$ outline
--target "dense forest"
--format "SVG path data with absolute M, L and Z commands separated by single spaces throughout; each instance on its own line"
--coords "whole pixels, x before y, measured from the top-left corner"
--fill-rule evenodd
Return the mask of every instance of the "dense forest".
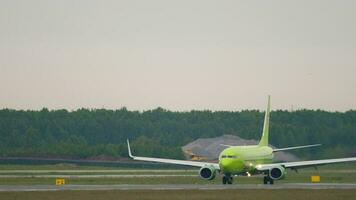
M 0 110 L 0 157 L 19 156 L 61 157 L 86 158 L 101 155 L 121 157 L 127 157 L 126 138 L 130 139 L 135 154 L 163 157 L 184 158 L 180 147 L 198 138 L 206 138 L 219 136 L 225 134 L 237 135 L 246 139 L 259 139 L 262 130 L 264 113 L 257 110 L 249 110 L 237 112 L 217 111 L 218 112 L 206 111 L 174 112 L 159 108 L 143 112 L 131 111 L 124 108 L 117 110 L 95 109 L 79 109 L 75 111 L 43 109 L 39 111 L 28 111 L 5 109 Z M 318 143 L 323 143 L 322 147 L 294 151 L 297 155 L 306 158 L 356 156 L 356 111 L 338 112 L 329 112 L 318 110 L 300 110 L 292 112 L 279 110 L 271 113 L 270 130 L 270 143 L 277 147 L 282 147 Z

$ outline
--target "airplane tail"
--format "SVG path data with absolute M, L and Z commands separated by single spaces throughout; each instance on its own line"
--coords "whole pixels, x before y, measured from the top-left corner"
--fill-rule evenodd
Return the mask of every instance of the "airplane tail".
M 269 142 L 268 143 L 269 131 L 269 127 L 270 105 L 270 95 L 268 95 L 268 99 L 267 108 L 265 114 L 263 129 L 262 136 L 260 141 L 258 145 L 259 146 L 268 146 Z

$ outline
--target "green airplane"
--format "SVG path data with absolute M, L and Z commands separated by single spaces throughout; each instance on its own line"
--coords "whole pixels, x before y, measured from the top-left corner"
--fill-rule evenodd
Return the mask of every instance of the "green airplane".
M 145 157 L 132 156 L 129 140 L 127 140 L 129 156 L 134 160 L 165 163 L 197 167 L 200 167 L 199 174 L 201 178 L 208 180 L 213 180 L 219 172 L 222 176 L 222 184 L 232 184 L 233 180 L 233 176 L 237 175 L 248 176 L 260 174 L 264 174 L 263 183 L 266 184 L 273 184 L 275 180 L 281 180 L 286 174 L 286 169 L 291 169 L 296 171 L 301 168 L 314 167 L 321 165 L 336 163 L 356 161 L 356 157 L 305 161 L 289 162 L 273 163 L 272 161 L 274 152 L 311 147 L 320 146 L 319 144 L 291 147 L 279 149 L 274 149 L 268 146 L 270 109 L 270 96 L 268 96 L 268 101 L 267 108 L 265 113 L 263 130 L 261 139 L 258 145 L 240 146 L 223 145 L 228 147 L 222 151 L 219 156 L 219 162 L 217 163 L 192 161 Z

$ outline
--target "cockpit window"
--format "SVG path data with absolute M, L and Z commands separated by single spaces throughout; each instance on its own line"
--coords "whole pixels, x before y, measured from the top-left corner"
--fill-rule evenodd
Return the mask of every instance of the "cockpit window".
M 222 155 L 221 158 L 236 158 L 236 156 L 232 155 Z

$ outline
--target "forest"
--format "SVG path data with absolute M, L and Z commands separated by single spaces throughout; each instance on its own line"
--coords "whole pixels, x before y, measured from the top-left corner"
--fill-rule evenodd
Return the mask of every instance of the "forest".
M 242 138 L 259 140 L 262 131 L 264 112 L 257 110 L 245 110 L 233 112 L 225 111 L 205 111 L 174 112 L 161 108 L 145 111 L 129 111 L 125 107 L 117 110 L 97 109 L 79 109 L 74 111 L 60 110 L 49 110 L 45 108 L 37 111 L 4 109 L 0 110 L 0 157 L 27 156 L 35 157 L 86 158 L 102 155 L 117 157 L 127 157 L 126 139 L 130 139 L 135 154 L 146 156 L 177 158 L 184 158 L 180 147 L 198 138 L 208 138 L 220 136 L 226 134 L 236 135 Z M 292 111 L 277 110 L 271 112 L 270 129 L 270 144 L 280 148 L 291 146 L 319 143 L 324 145 L 320 147 L 294 151 L 295 155 L 305 158 L 324 158 L 333 157 L 356 156 L 356 111 L 352 110 L 344 112 L 330 112 L 319 110 L 302 110 Z

